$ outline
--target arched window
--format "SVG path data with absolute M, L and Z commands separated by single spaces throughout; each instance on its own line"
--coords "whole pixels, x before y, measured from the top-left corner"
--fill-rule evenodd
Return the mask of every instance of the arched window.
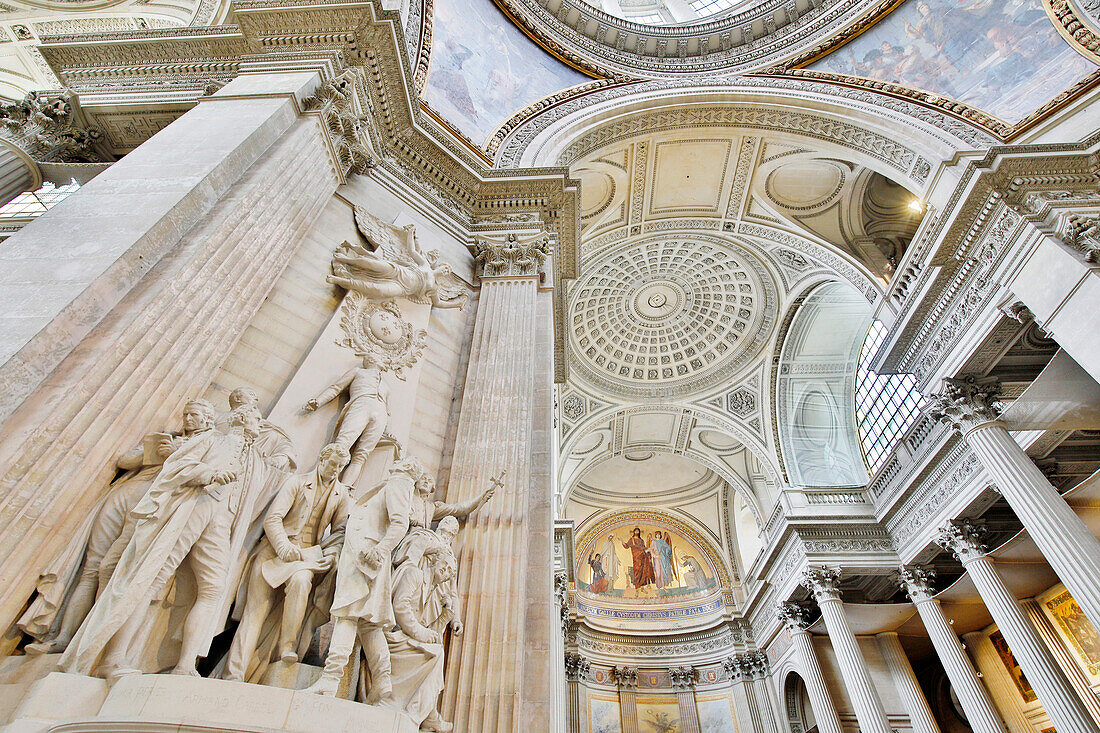
M 911 374 L 879 374 L 869 369 L 869 363 L 886 338 L 887 330 L 879 320 L 872 322 L 860 353 L 857 370 L 855 407 L 860 441 L 870 474 L 876 473 L 897 443 L 917 418 L 922 397 L 916 388 L 916 380 Z

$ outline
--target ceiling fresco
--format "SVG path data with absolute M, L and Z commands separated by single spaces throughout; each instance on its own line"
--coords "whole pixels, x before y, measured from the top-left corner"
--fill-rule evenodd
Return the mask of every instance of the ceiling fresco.
M 934 92 L 986 111 L 1013 125 L 1019 122 L 1064 90 L 1097 70 L 1097 66 L 1086 59 L 1060 37 L 1046 15 L 1040 0 L 910 0 L 855 40 L 808 67 L 814 70 L 853 75 L 885 81 Z M 1063 80 L 1060 85 L 1052 86 L 1051 79 Z
M 422 96 L 425 103 L 462 133 L 479 145 L 484 144 L 498 126 L 520 109 L 552 93 L 589 81 L 588 77 L 560 62 L 524 35 L 488 0 L 434 0 L 433 45 L 429 74 Z

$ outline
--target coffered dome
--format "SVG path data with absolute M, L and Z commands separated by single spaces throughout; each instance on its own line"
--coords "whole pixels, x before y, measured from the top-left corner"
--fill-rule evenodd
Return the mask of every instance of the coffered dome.
M 770 275 L 754 256 L 738 245 L 691 235 L 672 238 L 650 237 L 618 249 L 593 264 L 574 290 L 570 305 L 572 356 L 578 369 L 594 383 L 612 391 L 633 396 L 683 394 L 704 389 L 756 356 L 775 320 L 776 292 Z

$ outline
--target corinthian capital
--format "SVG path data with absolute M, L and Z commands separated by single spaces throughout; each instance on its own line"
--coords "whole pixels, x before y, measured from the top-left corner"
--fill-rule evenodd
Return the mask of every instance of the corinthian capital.
M 903 566 L 898 570 L 897 579 L 900 586 L 910 597 L 915 603 L 933 598 L 936 573 L 933 569 L 910 566 Z
M 928 414 L 935 419 L 951 424 L 959 431 L 964 434 L 978 425 L 996 420 L 1000 415 L 1000 408 L 997 399 L 1000 392 L 999 381 L 995 378 L 966 377 L 958 379 L 947 378 L 943 380 L 941 393 L 929 395 L 929 403 Z
M 548 234 L 541 232 L 535 235 L 521 238 L 516 234 L 508 234 L 504 239 L 480 238 L 475 243 L 475 256 L 478 275 L 483 278 L 488 277 L 527 276 L 538 275 L 541 281 L 545 275 L 544 266 L 550 252 L 550 239 Z
M 840 580 L 841 574 L 839 570 L 822 566 L 810 566 L 804 570 L 801 584 L 811 592 L 819 603 L 830 600 L 841 600 Z
M 789 631 L 793 633 L 806 630 L 810 625 L 806 611 L 803 607 L 795 603 L 780 603 L 776 609 L 776 618 L 787 627 Z
M 985 527 L 967 520 L 951 521 L 941 529 L 935 541 L 943 548 L 950 551 L 964 564 L 971 560 L 984 556 L 989 551 L 985 540 L 988 533 Z
M 673 667 L 669 668 L 668 672 L 671 684 L 674 689 L 689 689 L 694 686 L 695 680 L 695 675 L 694 668 L 687 666 Z
M 638 685 L 638 671 L 636 667 L 612 667 L 612 675 L 620 687 L 631 689 L 636 689 Z
M 29 92 L 20 102 L 0 103 L 0 136 L 17 146 L 36 162 L 95 163 L 113 160 L 100 149 L 102 133 L 97 127 L 87 125 L 78 105 L 76 96 L 72 91 L 64 90 L 60 92 Z

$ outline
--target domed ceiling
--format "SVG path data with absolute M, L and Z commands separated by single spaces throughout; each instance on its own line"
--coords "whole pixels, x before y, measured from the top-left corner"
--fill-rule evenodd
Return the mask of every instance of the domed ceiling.
M 670 396 L 697 391 L 730 374 L 757 355 L 772 330 L 778 306 L 775 284 L 763 264 L 743 247 L 697 235 L 678 237 L 645 237 L 586 266 L 586 272 L 573 289 L 570 301 L 571 349 L 574 365 L 587 379 L 614 392 L 636 396 Z
M 762 0 L 585 0 L 587 5 L 621 19 L 641 24 L 658 26 L 684 24 L 711 18 L 729 11 L 741 9 L 754 4 L 760 4 Z

